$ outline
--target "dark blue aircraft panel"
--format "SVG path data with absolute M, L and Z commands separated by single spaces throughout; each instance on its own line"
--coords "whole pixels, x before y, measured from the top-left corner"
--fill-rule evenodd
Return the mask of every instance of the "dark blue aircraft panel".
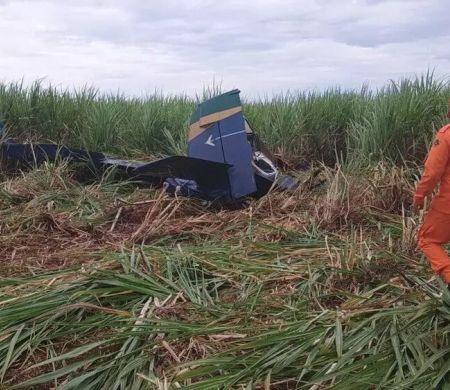
M 224 198 L 230 198 L 230 190 L 228 170 L 230 169 L 230 165 L 191 157 L 179 156 L 173 156 L 167 158 L 140 165 L 134 170 L 134 174 L 137 179 L 142 179 L 160 177 L 165 179 L 170 178 L 176 178 L 179 182 L 186 181 L 194 181 L 205 195 L 204 198 L 215 199 L 219 193 Z
M 1 144 L 1 151 L 8 160 L 14 160 L 23 162 L 31 165 L 36 164 L 40 164 L 45 161 L 53 161 L 59 158 L 62 159 L 71 159 L 79 161 L 91 161 L 96 166 L 101 165 L 106 156 L 102 153 L 94 152 L 90 152 L 80 149 L 67 147 L 54 144 L 20 144 L 8 142 Z
M 140 175 L 152 175 L 156 177 L 161 177 L 165 178 L 170 177 L 179 177 L 179 178 L 199 181 L 206 171 L 210 171 L 219 176 L 226 175 L 230 166 L 226 164 L 189 157 L 183 156 L 173 156 L 162 159 L 138 165 L 134 170 L 135 174 Z
M 245 130 L 245 122 L 241 111 L 218 122 L 219 129 L 221 134 L 222 146 L 226 164 L 232 165 L 229 171 L 231 189 L 233 198 L 237 199 L 241 197 L 246 196 L 256 191 L 256 186 L 252 164 L 252 149 L 247 137 Z
M 190 141 L 188 145 L 188 156 L 205 160 L 223 163 L 226 163 L 222 147 L 221 136 L 218 123 L 214 123 L 209 127 L 205 129 L 202 133 Z

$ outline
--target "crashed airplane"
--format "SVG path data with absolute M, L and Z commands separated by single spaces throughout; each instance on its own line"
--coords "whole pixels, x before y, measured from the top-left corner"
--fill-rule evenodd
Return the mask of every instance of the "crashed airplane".
M 169 193 L 223 203 L 238 201 L 247 197 L 262 197 L 273 187 L 284 189 L 293 189 L 298 185 L 292 177 L 281 175 L 274 163 L 263 151 L 264 147 L 257 138 L 243 114 L 238 90 L 233 90 L 202 102 L 191 116 L 189 132 L 187 156 L 173 156 L 149 162 L 138 163 L 110 158 L 102 153 L 52 144 L 29 144 L 16 143 L 10 139 L 0 139 L 0 154 L 5 161 L 31 166 L 59 159 L 68 159 L 73 161 L 84 162 L 97 169 L 116 169 L 123 178 L 138 182 L 164 186 Z

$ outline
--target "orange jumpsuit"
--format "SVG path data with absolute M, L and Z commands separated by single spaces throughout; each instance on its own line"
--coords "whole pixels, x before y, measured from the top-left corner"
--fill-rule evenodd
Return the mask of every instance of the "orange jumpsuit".
M 414 203 L 419 206 L 423 205 L 425 197 L 431 195 L 436 186 L 440 183 L 439 193 L 433 199 L 430 210 L 426 216 L 423 224 L 419 232 L 418 241 L 419 246 L 429 261 L 434 272 L 439 273 L 446 283 L 450 283 L 450 258 L 443 246 L 450 241 L 450 124 L 440 129 L 428 156 L 425 166 L 424 172 L 415 194 L 414 199 Z

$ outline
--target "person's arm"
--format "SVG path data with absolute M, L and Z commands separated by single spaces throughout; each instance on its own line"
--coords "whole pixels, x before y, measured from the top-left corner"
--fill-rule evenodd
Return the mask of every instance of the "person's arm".
M 449 161 L 450 150 L 450 146 L 446 132 L 440 131 L 437 136 L 427 158 L 425 165 L 425 169 L 420 182 L 417 187 L 414 199 L 414 204 L 417 206 L 422 207 L 424 202 L 424 198 L 431 194 L 436 186 L 440 181 L 445 171 Z

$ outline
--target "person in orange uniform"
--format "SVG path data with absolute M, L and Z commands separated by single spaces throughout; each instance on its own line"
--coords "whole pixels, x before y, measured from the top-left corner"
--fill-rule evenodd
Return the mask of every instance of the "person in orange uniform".
M 450 291 L 450 258 L 443 246 L 450 241 L 450 124 L 439 130 L 427 158 L 423 175 L 414 195 L 414 205 L 416 209 L 423 209 L 425 198 L 432 195 L 439 183 L 439 191 L 432 201 L 431 206 L 420 229 L 418 237 L 418 245 L 429 261 L 434 272 L 438 273 L 447 284 Z M 447 117 L 450 118 L 450 100 Z

